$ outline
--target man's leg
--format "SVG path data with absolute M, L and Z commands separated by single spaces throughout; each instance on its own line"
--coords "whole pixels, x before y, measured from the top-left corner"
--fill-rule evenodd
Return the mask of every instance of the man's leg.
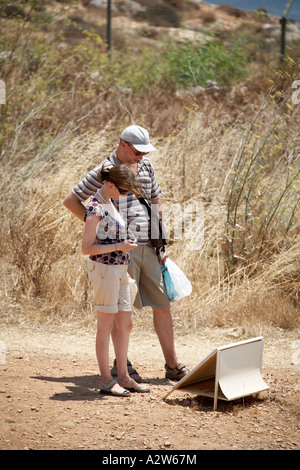
M 181 379 L 187 372 L 187 368 L 178 362 L 175 350 L 173 324 L 170 307 L 170 302 L 165 291 L 161 268 L 157 256 L 153 247 L 148 245 L 143 247 L 143 255 L 137 260 L 135 250 L 132 251 L 133 255 L 132 271 L 133 277 L 137 278 L 135 270 L 138 270 L 139 299 L 142 305 L 152 306 L 154 327 L 160 343 L 165 360 L 168 378 Z
M 173 325 L 170 308 L 153 308 L 153 321 L 155 330 L 157 335 L 164 355 L 165 361 L 169 367 L 174 368 L 178 363 L 175 350 L 174 338 Z
M 170 308 L 153 308 L 153 316 L 154 326 L 155 330 L 160 342 L 165 359 L 166 378 L 177 380 L 179 380 L 185 376 L 188 372 L 188 369 L 182 364 L 178 360 L 176 354 L 174 340 L 173 324 L 171 314 Z

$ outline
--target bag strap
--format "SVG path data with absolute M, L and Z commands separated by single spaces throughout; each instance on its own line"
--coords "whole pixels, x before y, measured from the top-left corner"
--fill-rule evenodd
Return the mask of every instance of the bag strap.
M 145 205 L 147 209 L 148 213 L 151 219 L 152 211 L 149 204 L 148 200 L 141 196 L 137 198 L 141 204 Z

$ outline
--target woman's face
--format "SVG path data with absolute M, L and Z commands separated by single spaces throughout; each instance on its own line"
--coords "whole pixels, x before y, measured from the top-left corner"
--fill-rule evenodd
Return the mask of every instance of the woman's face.
M 117 199 L 121 197 L 129 195 L 128 194 L 129 190 L 125 189 L 122 185 L 123 184 L 117 185 L 113 183 L 109 183 L 110 187 L 110 197 L 114 198 L 112 199 Z

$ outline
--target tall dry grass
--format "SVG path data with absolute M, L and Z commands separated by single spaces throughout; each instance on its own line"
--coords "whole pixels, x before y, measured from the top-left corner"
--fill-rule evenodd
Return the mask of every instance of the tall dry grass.
M 167 202 L 190 203 L 196 207 L 200 202 L 203 206 L 204 222 L 204 240 L 195 251 L 188 251 L 188 243 L 174 240 L 169 252 L 189 276 L 194 286 L 193 294 L 182 303 L 174 306 L 174 316 L 182 328 L 199 328 L 206 325 L 217 326 L 246 326 L 255 333 L 260 333 L 269 325 L 287 329 L 299 326 L 300 263 L 299 252 L 300 247 L 299 226 L 300 219 L 299 200 L 300 191 L 299 164 L 299 113 L 297 107 L 292 105 L 291 87 L 293 80 L 283 83 L 281 74 L 260 102 L 256 102 L 251 119 L 246 123 L 241 116 L 232 126 L 226 126 L 226 113 L 219 113 L 219 120 L 207 126 L 207 115 L 200 112 L 196 113 L 176 140 L 169 140 L 165 145 L 163 156 L 155 161 L 165 192 Z M 195 243 L 199 241 L 195 230 Z
M 181 212 L 186 203 L 193 208 L 200 206 L 204 216 L 204 238 L 199 237 L 199 226 L 194 227 L 195 238 L 176 237 L 172 226 L 168 253 L 187 274 L 193 285 L 193 293 L 187 298 L 172 305 L 174 326 L 183 333 L 205 327 L 244 326 L 249 333 L 260 333 L 271 325 L 287 329 L 299 327 L 300 248 L 299 225 L 299 106 L 291 101 L 293 81 L 297 79 L 295 63 L 290 63 L 273 85 L 261 75 L 217 90 L 211 89 L 197 95 L 195 90 L 177 94 L 174 90 L 149 88 L 141 94 L 118 90 L 109 83 L 110 69 L 105 65 L 107 73 L 106 81 L 90 70 L 90 65 L 99 60 L 99 38 L 94 35 L 70 51 L 63 48 L 59 54 L 53 46 L 55 35 L 49 25 L 48 42 L 38 40 L 41 33 L 23 21 L 26 38 L 18 41 L 9 61 L 3 64 L 8 95 L 16 94 L 6 108 L 1 109 L 1 148 L 2 168 L 0 183 L 1 286 L 0 290 L 1 322 L 14 323 L 74 323 L 86 327 L 96 322 L 85 270 L 86 259 L 81 253 L 82 223 L 67 212 L 62 203 L 65 196 L 86 173 L 108 155 L 117 143 L 121 130 L 133 121 L 148 127 L 159 151 L 151 156 L 163 193 L 165 208 L 176 205 Z M 135 313 L 135 329 L 149 329 L 152 325 L 152 312 L 147 308 Z M 31 37 L 34 41 L 28 50 L 24 45 Z M 48 43 L 51 47 L 45 60 Z
M 300 248 L 299 225 L 299 206 L 292 210 L 299 195 L 299 180 L 295 180 L 293 192 L 289 194 L 289 213 L 285 218 L 280 211 L 273 218 L 270 236 L 265 234 L 264 243 L 268 243 L 268 249 L 257 258 L 261 237 L 251 242 L 252 250 L 237 248 L 234 266 L 227 252 L 228 209 L 237 154 L 243 141 L 242 122 L 238 120 L 233 126 L 222 125 L 222 114 L 211 126 L 207 121 L 207 116 L 196 110 L 177 137 L 155 140 L 159 151 L 151 157 L 164 193 L 163 200 L 166 208 L 175 202 L 180 209 L 186 202 L 193 207 L 202 204 L 204 217 L 204 240 L 192 250 L 188 249 L 190 240 L 174 238 L 172 230 L 168 254 L 187 274 L 193 285 L 193 293 L 187 298 L 172 305 L 175 328 L 183 333 L 203 327 L 224 327 L 243 326 L 248 332 L 256 334 L 271 326 L 289 329 L 299 326 Z M 3 280 L 1 293 L 2 321 L 13 322 L 75 322 L 86 327 L 94 323 L 95 319 L 85 268 L 86 259 L 81 253 L 82 222 L 74 218 L 62 205 L 63 198 L 82 176 L 110 152 L 117 140 L 109 125 L 98 134 L 87 134 L 71 141 L 66 148 L 49 159 L 21 168 L 13 175 L 3 172 L 3 181 L 10 177 L 9 186 L 2 183 L 1 202 L 3 209 L 1 213 L 1 247 Z M 283 160 L 291 154 L 292 148 L 278 149 L 277 161 L 263 173 L 258 175 L 259 181 L 275 181 L 278 187 L 292 173 Z M 135 329 L 152 328 L 152 315 L 150 309 L 135 310 Z M 281 124 L 280 130 L 288 142 L 300 123 L 292 113 Z M 277 106 L 264 109 L 261 129 L 262 137 L 256 137 L 254 146 L 258 146 Z M 261 199 L 255 196 L 253 204 L 257 205 L 257 210 L 267 210 L 272 201 L 266 197 L 263 209 Z M 287 164 L 296 171 L 299 161 L 296 157 Z M 292 214 L 293 218 L 290 229 L 285 231 Z M 253 226 L 247 235 L 253 239 Z M 259 183 L 256 189 L 258 195 L 261 187 Z M 198 243 L 197 230 L 195 226 L 196 243 Z

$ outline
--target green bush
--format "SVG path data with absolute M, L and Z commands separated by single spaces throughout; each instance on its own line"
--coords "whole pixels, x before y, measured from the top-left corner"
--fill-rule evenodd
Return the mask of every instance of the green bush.
M 165 59 L 168 63 L 168 67 L 169 73 L 173 80 L 176 88 L 187 88 L 198 85 L 205 86 L 208 80 L 216 81 L 220 84 L 229 84 L 231 80 L 241 77 L 246 74 L 246 66 L 249 60 L 238 43 L 227 47 L 220 41 L 213 40 L 205 43 L 195 43 L 188 41 L 178 44 L 171 44 L 165 55 Z

